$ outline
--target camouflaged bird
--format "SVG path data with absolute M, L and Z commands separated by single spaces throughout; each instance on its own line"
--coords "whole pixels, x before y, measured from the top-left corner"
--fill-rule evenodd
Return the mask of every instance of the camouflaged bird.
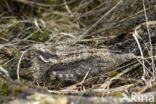
M 39 82 L 45 82 L 50 80 L 52 81 L 58 79 L 64 81 L 71 81 L 75 83 L 81 81 L 84 77 L 90 68 L 90 70 L 89 75 L 96 76 L 97 76 L 101 73 L 107 72 L 112 70 L 116 68 L 122 64 L 134 58 L 134 54 L 124 53 L 119 53 L 111 51 L 105 48 L 97 49 L 79 45 L 71 46 L 60 45 L 54 47 L 50 45 L 39 44 L 35 44 L 30 51 L 31 54 L 33 54 L 32 61 L 33 64 L 31 69 L 33 76 L 34 79 Z

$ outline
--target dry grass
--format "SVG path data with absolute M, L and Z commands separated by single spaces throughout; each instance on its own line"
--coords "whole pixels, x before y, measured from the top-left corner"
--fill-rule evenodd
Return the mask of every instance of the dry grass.
M 140 56 L 136 56 L 139 63 L 129 63 L 129 65 L 120 67 L 114 75 L 114 72 L 109 72 L 102 76 L 95 77 L 88 79 L 85 77 L 81 84 L 80 83 L 70 86 L 59 91 L 53 90 L 49 92 L 54 93 L 62 93 L 66 94 L 73 93 L 79 94 L 87 92 L 90 90 L 96 94 L 94 95 L 101 96 L 118 95 L 124 96 L 126 90 L 130 93 L 134 91 L 139 92 L 145 92 L 149 90 L 153 91 L 152 87 L 156 86 L 155 85 L 155 76 L 156 72 L 155 67 L 155 55 L 153 51 L 154 47 L 152 43 L 150 26 L 155 24 L 156 12 L 156 2 L 147 0 L 138 0 L 46 0 L 33 0 L 35 1 L 27 0 L 0 0 L 0 49 L 4 51 L 0 54 L 0 64 L 8 69 L 8 71 L 17 71 L 17 75 L 16 73 L 15 76 L 11 75 L 16 79 L 16 75 L 18 80 L 20 79 L 19 74 L 21 67 L 22 69 L 21 61 L 26 50 L 30 48 L 33 44 L 40 43 L 45 43 L 54 45 L 63 44 L 67 44 L 71 45 L 76 44 L 82 44 L 86 45 L 90 47 L 102 47 L 120 42 L 127 39 L 132 38 L 132 34 L 136 41 L 140 51 Z M 143 27 L 145 24 L 149 38 L 148 45 L 149 43 L 148 55 L 143 55 L 144 48 L 140 44 L 140 40 L 142 36 L 138 33 L 139 29 Z M 80 85 L 86 89 L 80 89 Z M 138 70 L 142 64 L 141 68 L 143 71 Z M 7 75 L 9 74 L 6 71 L 2 69 Z M 151 86 L 145 86 L 150 83 Z M 151 64 L 151 69 L 148 68 Z M 123 38 L 117 38 L 121 36 Z M 129 66 L 133 66 L 130 69 Z M 95 81 L 98 80 L 98 83 Z

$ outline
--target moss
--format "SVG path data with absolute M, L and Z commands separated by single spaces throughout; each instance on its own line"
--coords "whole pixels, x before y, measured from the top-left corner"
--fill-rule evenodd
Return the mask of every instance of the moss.
M 113 95 L 118 97 L 122 97 L 123 96 L 123 92 L 121 91 L 117 91 L 116 93 L 115 91 Z
M 42 32 L 38 32 L 34 30 L 30 35 L 30 38 L 28 39 L 33 40 L 43 42 L 47 41 L 49 38 L 49 31 L 46 29 L 45 28 Z
M 109 75 L 111 78 L 114 77 L 119 74 L 118 72 L 114 70 L 115 71 L 110 72 Z
M 9 86 L 6 80 L 2 79 L 0 79 L 0 92 L 3 96 L 7 96 L 9 91 Z
M 28 85 L 24 84 L 22 85 L 18 85 L 12 89 L 12 95 L 15 96 L 16 96 L 21 93 L 29 89 L 29 87 L 32 88 Z
M 111 93 L 105 92 L 101 92 L 94 94 L 98 97 L 103 97 L 110 96 L 123 97 L 123 91 L 115 91 L 113 92 L 109 92 Z

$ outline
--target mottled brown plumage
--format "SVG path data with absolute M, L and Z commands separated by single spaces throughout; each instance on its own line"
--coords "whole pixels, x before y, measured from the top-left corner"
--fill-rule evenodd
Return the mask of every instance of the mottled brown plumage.
M 91 68 L 90 73 L 88 74 L 92 75 L 96 75 L 95 76 L 108 71 L 112 71 L 111 70 L 116 68 L 122 64 L 134 58 L 133 54 L 124 54 L 113 52 L 105 48 L 99 49 L 90 48 L 85 46 L 59 46 L 53 47 L 49 45 L 37 44 L 33 46 L 33 48 L 29 51 L 34 54 L 32 60 L 33 66 L 32 64 L 33 75 L 35 79 L 42 82 L 44 79 L 44 82 L 47 78 L 51 80 L 59 79 L 63 81 L 75 81 L 73 82 L 81 81 L 89 69 Z

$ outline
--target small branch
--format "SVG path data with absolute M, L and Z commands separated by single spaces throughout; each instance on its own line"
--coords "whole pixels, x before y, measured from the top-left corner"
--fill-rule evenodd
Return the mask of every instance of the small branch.
M 10 77 L 10 76 L 7 70 L 5 69 L 0 65 L 0 71 L 3 73 L 1 74 L 5 74 L 9 79 Z
M 17 69 L 17 73 L 16 71 L 17 74 L 17 78 L 19 82 L 20 80 L 20 74 L 19 76 L 20 66 L 21 62 L 24 55 L 28 50 L 28 49 L 24 51 L 22 52 L 24 53 L 22 53 L 18 62 Z
M 141 46 L 137 37 L 138 35 L 137 30 L 135 30 L 133 34 L 133 36 L 136 41 L 141 55 L 143 68 L 143 75 L 147 74 L 146 73 L 145 67 L 144 56 Z

